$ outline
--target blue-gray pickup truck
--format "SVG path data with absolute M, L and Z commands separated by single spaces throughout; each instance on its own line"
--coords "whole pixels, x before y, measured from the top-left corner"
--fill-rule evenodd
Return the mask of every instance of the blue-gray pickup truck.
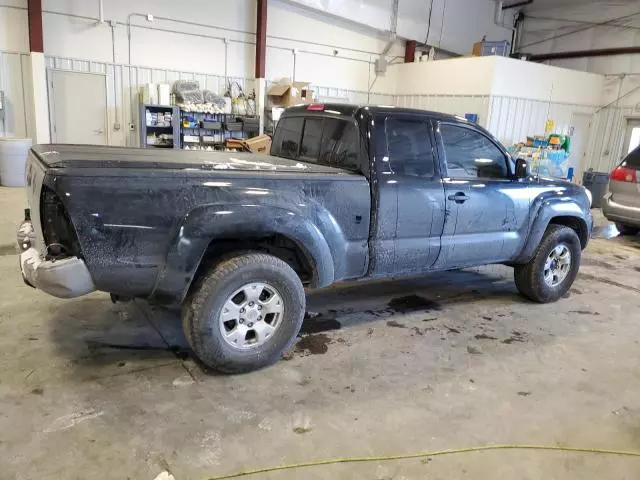
M 181 304 L 184 330 L 191 347 L 204 364 L 225 372 L 245 372 L 274 362 L 294 343 L 305 314 L 305 288 L 325 287 L 337 281 L 407 276 L 488 264 L 506 264 L 514 267 L 516 288 L 534 302 L 553 302 L 568 291 L 578 272 L 582 251 L 588 243 L 592 227 L 589 192 L 569 182 L 533 177 L 525 161 L 513 161 L 502 145 L 482 128 L 459 117 L 421 110 L 329 104 L 289 107 L 279 120 L 269 155 L 225 152 L 199 152 L 65 145 L 42 145 L 31 148 L 26 169 L 29 208 L 18 234 L 21 273 L 27 284 L 59 297 L 74 297 L 98 290 L 111 293 L 113 299 L 143 298 L 156 303 Z

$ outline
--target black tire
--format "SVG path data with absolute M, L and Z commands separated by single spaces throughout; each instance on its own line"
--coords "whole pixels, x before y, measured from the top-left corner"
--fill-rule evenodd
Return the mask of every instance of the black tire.
M 520 293 L 531 300 L 541 303 L 548 303 L 556 301 L 566 293 L 574 282 L 579 269 L 581 257 L 581 244 L 577 233 L 569 227 L 558 225 L 549 225 L 533 257 L 529 263 L 515 266 L 514 271 L 515 284 Z M 562 244 L 566 245 L 571 255 L 571 263 L 567 275 L 558 285 L 552 286 L 546 283 L 544 277 L 544 268 L 546 260 L 555 247 Z
M 620 223 L 615 223 L 617 229 L 620 233 L 622 235 L 628 235 L 632 236 L 637 234 L 640 232 L 640 228 L 635 227 Z
M 207 366 L 225 373 L 243 373 L 259 369 L 276 362 L 293 344 L 302 325 L 306 300 L 303 286 L 297 274 L 288 264 L 274 256 L 258 253 L 249 253 L 230 258 L 217 265 L 198 280 L 183 304 L 182 311 L 182 320 L 185 336 L 198 359 Z M 241 350 L 228 344 L 221 332 L 218 319 L 224 304 L 235 291 L 252 282 L 264 282 L 275 288 L 282 299 L 284 313 L 272 337 L 267 339 L 265 343 Z

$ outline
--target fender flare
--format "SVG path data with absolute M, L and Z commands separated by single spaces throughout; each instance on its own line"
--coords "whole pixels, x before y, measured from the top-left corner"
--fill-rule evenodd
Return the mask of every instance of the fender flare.
M 582 208 L 578 203 L 569 198 L 549 198 L 540 200 L 536 210 L 536 214 L 531 223 L 527 237 L 527 241 L 514 262 L 512 263 L 526 263 L 530 261 L 539 245 L 548 226 L 555 219 L 561 217 L 575 219 L 586 236 L 586 240 L 581 239 L 584 248 L 588 239 L 590 227 Z
M 266 236 L 277 234 L 285 236 L 294 242 L 304 254 L 313 271 L 312 287 L 322 287 L 330 285 L 334 280 L 334 266 L 332 254 L 324 235 L 309 219 L 301 216 L 296 212 L 280 207 L 265 205 L 206 205 L 195 208 L 182 218 L 176 227 L 163 265 L 159 273 L 151 297 L 161 303 L 172 299 L 181 301 L 185 296 L 210 243 L 218 239 L 248 238 Z

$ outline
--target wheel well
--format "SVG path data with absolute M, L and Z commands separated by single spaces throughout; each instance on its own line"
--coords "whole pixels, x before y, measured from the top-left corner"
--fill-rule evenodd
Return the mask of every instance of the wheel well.
M 298 275 L 304 285 L 313 284 L 315 280 L 313 262 L 310 255 L 297 243 L 285 235 L 274 234 L 265 236 L 245 237 L 241 240 L 236 238 L 232 239 L 218 238 L 212 240 L 207 247 L 192 281 L 192 286 L 200 276 L 219 263 L 230 257 L 247 252 L 260 252 L 272 255 L 286 262 Z
M 559 216 L 551 219 L 549 224 L 561 225 L 566 226 L 573 229 L 577 234 L 580 240 L 583 250 L 586 246 L 588 241 L 588 233 L 587 228 L 584 222 L 577 217 L 567 216 Z

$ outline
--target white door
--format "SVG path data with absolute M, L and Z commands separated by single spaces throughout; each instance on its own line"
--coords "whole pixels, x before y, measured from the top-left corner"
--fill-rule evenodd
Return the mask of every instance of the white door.
M 573 113 L 571 120 L 570 154 L 568 160 L 569 166 L 574 168 L 574 181 L 582 182 L 582 173 L 585 168 L 587 148 L 588 146 L 589 133 L 592 115 L 581 113 Z
M 57 143 L 88 144 L 107 145 L 107 118 L 106 79 L 105 75 L 51 70 L 49 74 L 50 82 L 51 124 L 52 142 Z

